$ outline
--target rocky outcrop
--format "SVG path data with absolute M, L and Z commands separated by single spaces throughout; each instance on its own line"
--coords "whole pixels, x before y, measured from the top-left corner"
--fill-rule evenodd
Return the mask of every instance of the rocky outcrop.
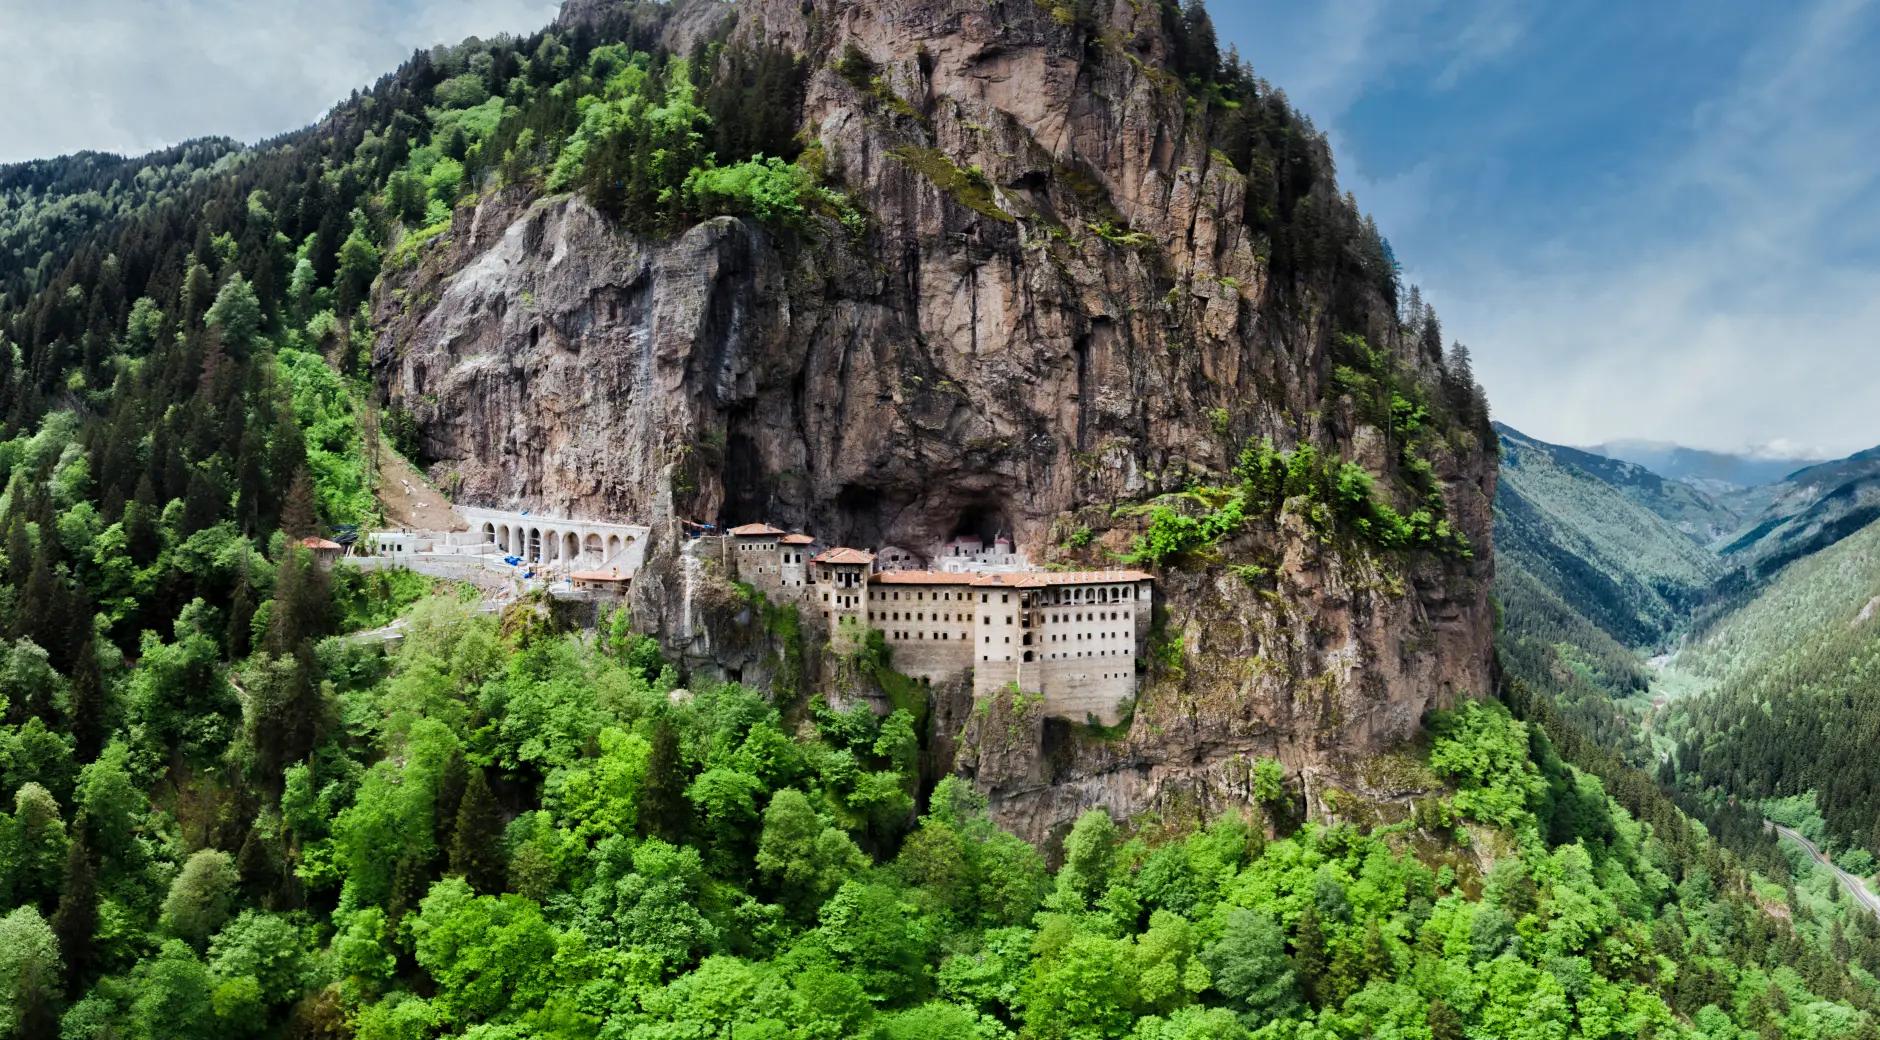
M 656 523 L 668 570 L 635 592 L 636 615 L 671 641 L 677 631 L 671 519 L 796 524 L 834 543 L 929 545 L 962 530 L 1007 531 L 1038 557 L 1091 564 L 1127 542 L 1112 508 L 1179 488 L 1190 475 L 1225 474 L 1243 441 L 1261 436 L 1359 461 L 1396 485 L 1384 438 L 1330 388 L 1334 335 L 1358 330 L 1406 371 L 1434 381 L 1436 361 L 1404 342 L 1392 306 L 1372 289 L 1271 269 L 1263 237 L 1245 222 L 1247 182 L 1211 145 L 1164 66 L 1166 46 L 1154 6 L 1117 1 L 1100 35 L 1078 34 L 1031 0 L 747 0 L 732 6 L 731 38 L 790 46 L 812 65 L 803 118 L 828 178 L 869 215 L 867 232 L 788 233 L 725 217 L 656 243 L 621 234 L 580 199 L 498 192 L 459 212 L 447 239 L 378 288 L 376 367 L 391 404 L 416 416 L 430 473 L 462 501 Z M 975 711 L 960 728 L 957 766 L 987 790 L 1001 816 L 1038 838 L 1099 803 L 1123 815 L 1214 808 L 1244 797 L 1250 758 L 1277 756 L 1302 777 L 1336 770 L 1411 736 L 1426 708 L 1489 690 L 1492 450 L 1461 435 L 1431 458 L 1452 519 L 1477 548 L 1474 558 L 1338 553 L 1299 526 L 1265 532 L 1227 550 L 1273 564 L 1261 588 L 1218 568 L 1161 575 L 1165 648 L 1125 733 L 1096 733 L 1076 720 L 1006 718 Z M 667 32 L 699 33 L 705 14 L 687 3 L 665 14 Z M 1083 525 L 1096 540 L 1074 553 L 1049 548 Z M 1360 327 L 1334 328 L 1330 300 Z

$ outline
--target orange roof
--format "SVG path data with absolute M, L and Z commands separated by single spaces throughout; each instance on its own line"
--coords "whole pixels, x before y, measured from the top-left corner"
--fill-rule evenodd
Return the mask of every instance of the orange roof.
M 620 573 L 619 568 L 614 568 L 604 571 L 583 571 L 571 573 L 571 580 L 578 581 L 625 581 L 629 580 L 627 576 Z
M 828 550 L 812 559 L 811 563 L 850 565 L 863 565 L 872 564 L 875 558 L 874 554 L 861 550 L 843 547 Z
M 874 583 L 890 585 L 945 585 L 987 587 L 1033 588 L 1072 585 L 1130 583 L 1153 580 L 1151 575 L 1138 571 L 1061 572 L 1029 571 L 1003 573 L 949 572 L 925 570 L 884 571 L 871 577 Z
M 1131 583 L 1154 580 L 1152 576 L 1142 571 L 1125 570 L 1121 571 L 1092 571 L 1070 572 L 1034 571 L 1010 573 L 996 573 L 979 575 L 973 584 L 979 586 L 1045 587 L 1050 586 Z
M 894 585 L 944 585 L 967 586 L 973 584 L 978 575 L 967 573 L 955 573 L 925 570 L 884 571 L 873 576 L 872 581 L 876 583 Z
M 733 528 L 729 531 L 730 535 L 741 537 L 781 535 L 785 533 L 780 529 L 764 523 L 756 523 Z
M 305 548 L 316 550 L 342 550 L 344 547 L 338 543 L 316 536 L 309 536 L 301 540 L 299 544 Z
M 784 535 L 780 540 L 783 544 L 798 545 L 808 545 L 813 544 L 815 540 L 813 537 L 806 534 L 795 533 Z

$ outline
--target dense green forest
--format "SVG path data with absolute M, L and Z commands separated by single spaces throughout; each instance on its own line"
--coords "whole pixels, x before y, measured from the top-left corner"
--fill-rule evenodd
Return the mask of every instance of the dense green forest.
M 1752 600 L 1705 631 L 1680 655 L 1679 668 L 1705 682 L 1713 692 L 1680 705 L 1669 730 L 1680 742 L 1666 775 L 1685 790 L 1712 798 L 1779 799 L 1800 796 L 1826 820 L 1825 842 L 1856 855 L 1843 863 L 1860 873 L 1872 872 L 1872 855 L 1880 852 L 1880 771 L 1871 752 L 1880 738 L 1880 582 L 1880 524 L 1875 524 L 1823 551 L 1790 565 Z
M 0 174 L 0 1036 L 89 1040 L 200 1037 L 999 1038 L 1876 1036 L 1880 927 L 1840 909 L 1772 852 L 1743 865 L 1547 698 L 1524 694 L 1430 719 L 1430 740 L 1397 762 L 1436 795 L 1338 824 L 1307 823 L 1274 761 L 1246 762 L 1262 801 L 1194 833 L 1085 815 L 1050 857 L 998 829 L 965 783 L 923 775 L 916 719 L 679 675 L 621 614 L 591 633 L 564 631 L 534 603 L 495 618 L 411 575 L 319 570 L 295 538 L 373 519 L 374 453 L 410 446 L 398 416 L 377 415 L 365 367 L 373 280 L 448 238 L 457 215 L 489 193 L 580 191 L 633 234 L 666 235 L 714 214 L 750 216 L 784 235 L 868 235 L 869 219 L 797 136 L 806 67 L 784 52 L 707 42 L 691 55 L 663 54 L 645 7 L 594 26 L 425 51 L 315 127 L 245 149 L 210 141 L 134 161 L 85 156 L 0 170 Z M 1163 3 L 1174 68 L 1223 155 L 1250 178 L 1246 217 L 1284 276 L 1364 282 L 1397 301 L 1390 248 L 1336 186 L 1324 137 L 1215 42 L 1203 8 Z M 1342 524 L 1462 553 L 1435 515 L 1385 516 L 1346 479 Z M 1421 350 L 1440 355 L 1442 332 L 1427 306 L 1403 302 Z M 347 636 L 402 615 L 409 621 L 395 652 Z M 845 58 L 840 72 L 901 118 L 865 63 Z M 1466 384 L 1446 404 L 1477 426 L 1487 418 Z M 1053 8 L 1095 40 L 1092 4 Z M 1396 408 L 1387 378 L 1353 368 L 1384 404 Z M 1298 467 L 1330 497 L 1343 471 Z M 1602 683 L 1630 682 L 1616 663 L 1593 663 Z

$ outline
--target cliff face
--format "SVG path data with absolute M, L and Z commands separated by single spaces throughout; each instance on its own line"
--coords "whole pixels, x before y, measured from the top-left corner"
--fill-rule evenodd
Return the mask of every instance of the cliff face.
M 500 192 L 459 213 L 448 239 L 408 273 L 379 284 L 377 370 L 391 403 L 416 415 L 431 473 L 463 502 L 662 523 L 675 518 L 796 524 L 835 544 L 929 546 L 963 530 L 1008 532 L 1039 561 L 1096 564 L 1128 542 L 1112 508 L 1180 488 L 1189 475 L 1224 475 L 1247 438 L 1306 445 L 1367 465 L 1387 488 L 1396 474 L 1384 435 L 1330 388 L 1335 334 L 1358 331 L 1405 372 L 1435 381 L 1438 361 L 1404 342 L 1392 306 L 1372 288 L 1274 270 L 1263 235 L 1246 223 L 1248 181 L 1216 150 L 1164 65 L 1169 44 L 1154 6 L 1117 1 L 1098 34 L 1079 34 L 1032 0 L 752 0 L 713 2 L 658 12 L 676 50 L 716 34 L 789 47 L 812 66 L 802 121 L 832 182 L 871 218 L 867 233 L 793 234 L 721 217 L 661 243 L 624 236 L 580 199 Z M 1253 756 L 1280 757 L 1315 795 L 1353 763 L 1411 735 L 1427 707 L 1489 692 L 1492 452 L 1471 438 L 1449 437 L 1430 456 L 1451 520 L 1475 546 L 1474 558 L 1339 553 L 1291 521 L 1225 548 L 1272 565 L 1260 589 L 1218 567 L 1160 575 L 1162 651 L 1125 734 L 1097 734 L 1071 720 L 1030 719 L 999 705 L 935 716 L 964 719 L 955 766 L 975 778 L 1007 821 L 1040 838 L 1095 803 L 1122 814 L 1216 809 L 1245 798 Z M 702 665 L 701 634 L 682 639 L 679 562 L 670 543 L 635 596 L 636 616 Z M 1086 525 L 1095 539 L 1075 550 L 1055 546 Z M 564 23 L 587 17 L 571 2 Z

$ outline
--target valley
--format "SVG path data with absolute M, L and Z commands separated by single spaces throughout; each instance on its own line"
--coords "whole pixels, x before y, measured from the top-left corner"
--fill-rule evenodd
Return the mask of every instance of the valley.
M 1505 604 L 1523 603 L 1533 583 L 1522 569 L 1543 566 L 1585 576 L 1576 584 L 1553 577 L 1571 624 L 1529 608 L 1510 621 L 1503 640 L 1511 665 L 1542 682 L 1547 669 L 1570 669 L 1587 687 L 1562 702 L 1613 734 L 1635 766 L 1649 770 L 1696 806 L 1786 804 L 1771 825 L 1827 862 L 1792 826 L 1812 819 L 1812 840 L 1829 848 L 1837 871 L 1860 878 L 1862 903 L 1869 901 L 1877 837 L 1865 751 L 1874 735 L 1866 719 L 1880 629 L 1873 627 L 1880 572 L 1874 562 L 1880 529 L 1863 510 L 1874 453 L 1799 468 L 1766 487 L 1736 488 L 1720 499 L 1690 484 L 1683 490 L 1715 515 L 1733 504 L 1762 503 L 1762 511 L 1737 517 L 1737 530 L 1678 538 L 1622 505 L 1666 500 L 1658 486 L 1641 496 L 1639 474 L 1502 429 L 1506 469 L 1531 471 L 1505 483 L 1497 519 L 1501 546 L 1514 565 L 1499 576 Z M 1543 460 L 1564 460 L 1571 468 L 1545 481 L 1530 475 Z M 1585 666 L 1596 654 L 1611 662 L 1603 674 Z M 1688 504 L 1656 512 L 1689 516 Z M 1622 517 L 1615 527 L 1601 527 L 1604 517 Z M 1533 644 L 1559 636 L 1545 651 Z

